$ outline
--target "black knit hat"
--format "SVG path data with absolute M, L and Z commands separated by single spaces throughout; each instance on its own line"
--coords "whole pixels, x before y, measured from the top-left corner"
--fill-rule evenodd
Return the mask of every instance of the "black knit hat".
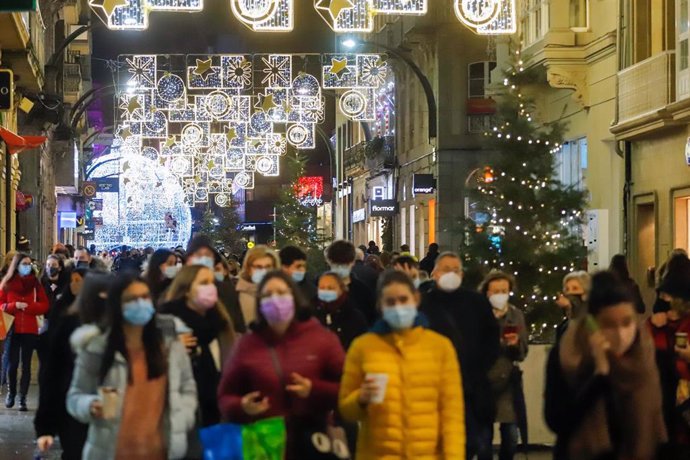
M 677 298 L 690 301 L 690 260 L 686 255 L 679 254 L 671 258 L 668 263 L 666 273 L 659 286 L 658 290 L 671 296 Z
M 187 256 L 191 255 L 201 248 L 208 248 L 216 254 L 216 251 L 212 242 L 210 238 L 206 235 L 198 234 L 191 239 L 187 247 Z

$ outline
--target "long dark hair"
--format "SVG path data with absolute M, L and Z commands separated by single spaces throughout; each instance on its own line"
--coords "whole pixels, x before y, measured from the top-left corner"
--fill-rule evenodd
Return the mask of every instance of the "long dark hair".
M 85 276 L 81 290 L 75 299 L 74 306 L 75 311 L 79 314 L 81 324 L 95 324 L 102 330 L 107 329 L 110 324 L 110 310 L 104 307 L 107 301 L 107 296 L 102 294 L 107 292 L 114 279 L 113 274 L 91 272 Z
M 260 305 L 261 293 L 265 285 L 271 280 L 277 278 L 285 282 L 289 288 L 294 299 L 295 305 L 295 319 L 299 321 L 308 321 L 312 316 L 311 307 L 302 294 L 292 277 L 286 274 L 281 270 L 275 270 L 268 273 L 263 279 L 257 288 L 256 302 L 257 320 L 249 326 L 252 330 L 257 331 L 265 328 L 269 325 L 261 312 Z
M 174 253 L 167 249 L 157 249 L 152 255 L 149 260 L 146 274 L 144 280 L 151 290 L 157 290 L 163 283 L 163 274 L 160 269 L 160 265 L 166 262 L 169 257 L 174 255 Z
M 124 330 L 123 332 L 124 321 L 122 309 L 122 297 L 125 290 L 134 283 L 145 283 L 135 272 L 125 272 L 116 277 L 108 293 L 108 298 L 106 303 L 107 315 L 110 321 L 110 331 L 107 337 L 107 343 L 100 371 L 100 382 L 104 381 L 113 364 L 116 352 L 121 353 L 127 362 L 128 376 L 130 383 L 132 378 L 131 366 L 125 343 Z M 157 326 L 155 317 L 143 327 L 143 342 L 147 363 L 148 379 L 152 380 L 161 376 L 167 371 L 167 363 L 163 351 L 163 342 L 162 333 Z
M 612 257 L 609 268 L 609 270 L 613 273 L 618 276 L 621 281 L 626 281 L 631 278 L 630 276 L 626 258 L 626 256 L 622 254 L 617 254 Z

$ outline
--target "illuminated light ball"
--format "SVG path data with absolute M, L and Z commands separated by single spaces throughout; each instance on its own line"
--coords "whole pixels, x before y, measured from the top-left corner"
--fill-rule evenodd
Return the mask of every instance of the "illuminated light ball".
M 272 124 L 268 116 L 265 112 L 261 111 L 252 115 L 250 119 L 250 126 L 255 133 L 260 135 L 267 134 L 271 132 Z
M 229 207 L 231 204 L 231 195 L 222 193 L 216 195 L 214 200 L 215 200 L 216 205 L 220 206 L 221 207 Z
M 144 126 L 147 132 L 153 134 L 161 134 L 166 132 L 167 128 L 167 123 L 168 121 L 164 113 L 159 111 L 153 113 L 153 119 L 144 123 Z
M 151 147 L 144 147 L 141 152 L 142 156 L 151 160 L 154 161 L 158 160 L 159 154 L 158 156 L 158 152 L 155 148 Z
M 169 103 L 179 101 L 185 94 L 185 84 L 183 79 L 177 75 L 169 73 L 159 79 L 157 85 L 157 91 L 160 98 L 162 100 Z
M 96 227 L 94 243 L 99 250 L 107 250 L 123 245 L 138 247 L 151 246 L 155 248 L 165 247 L 169 248 L 186 244 L 191 235 L 192 219 L 189 207 L 185 204 L 183 191 L 177 179 L 163 166 L 139 154 L 124 154 L 118 152 L 99 158 L 94 162 L 89 180 L 107 177 L 119 177 L 119 193 L 98 193 L 96 197 L 103 200 L 103 225 Z
M 320 96 L 321 92 L 321 86 L 318 80 L 313 75 L 302 73 L 296 77 L 293 81 L 293 91 L 294 95 L 301 97 L 315 97 Z
M 298 147 L 306 143 L 309 137 L 309 133 L 307 129 L 304 125 L 294 124 L 287 129 L 287 139 L 293 146 Z
M 241 188 L 245 188 L 249 186 L 251 182 L 251 178 L 248 173 L 244 172 L 239 172 L 235 177 L 233 183 L 234 186 Z
M 205 98 L 206 104 L 206 108 L 210 115 L 216 119 L 224 118 L 230 111 L 232 107 L 232 101 L 228 95 L 221 91 L 214 91 Z
M 354 118 L 362 114 L 366 109 L 367 105 L 365 97 L 359 92 L 355 90 L 351 90 L 344 93 L 340 98 L 339 105 L 341 112 L 348 117 Z
M 194 145 L 198 144 L 202 141 L 204 133 L 203 129 L 199 125 L 193 124 L 187 124 L 182 130 L 182 140 L 184 144 L 190 145 Z

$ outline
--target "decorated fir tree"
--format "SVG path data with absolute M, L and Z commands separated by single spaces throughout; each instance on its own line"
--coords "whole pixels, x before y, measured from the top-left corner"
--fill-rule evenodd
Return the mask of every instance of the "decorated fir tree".
M 517 281 L 512 303 L 525 311 L 528 325 L 535 340 L 549 340 L 553 335 L 555 325 L 562 319 L 562 313 L 554 302 L 562 287 L 562 278 L 571 271 L 583 268 L 586 262 L 586 252 L 582 236 L 582 226 L 584 215 L 585 193 L 576 187 L 563 185 L 555 176 L 558 151 L 562 145 L 563 123 L 540 123 L 532 100 L 522 93 L 528 86 L 544 79 L 542 70 L 523 71 L 521 60 L 506 72 L 505 91 L 499 98 L 497 117 L 491 130 L 485 134 L 488 149 L 495 152 L 486 166 L 478 169 L 469 184 L 469 212 L 462 251 L 468 271 L 480 276 L 495 268 L 513 274 Z
M 220 208 L 213 210 L 209 207 L 203 212 L 199 225 L 198 232 L 209 236 L 217 247 L 228 253 L 237 255 L 241 254 L 246 245 L 245 239 L 240 229 L 241 221 L 234 206 Z

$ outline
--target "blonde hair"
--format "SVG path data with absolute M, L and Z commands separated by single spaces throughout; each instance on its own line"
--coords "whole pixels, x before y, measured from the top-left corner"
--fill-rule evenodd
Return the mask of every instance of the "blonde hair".
M 578 282 L 582 287 L 586 295 L 588 295 L 590 291 L 591 287 L 591 278 L 590 274 L 585 271 L 575 271 L 566 275 L 563 279 L 562 286 L 564 290 L 567 283 L 573 280 Z
M 245 256 L 240 274 L 240 277 L 246 281 L 251 282 L 251 273 L 250 275 L 251 268 L 255 261 L 262 258 L 268 257 L 272 259 L 274 264 L 274 269 L 280 269 L 281 264 L 279 258 L 275 252 L 265 245 L 258 245 L 249 250 Z

